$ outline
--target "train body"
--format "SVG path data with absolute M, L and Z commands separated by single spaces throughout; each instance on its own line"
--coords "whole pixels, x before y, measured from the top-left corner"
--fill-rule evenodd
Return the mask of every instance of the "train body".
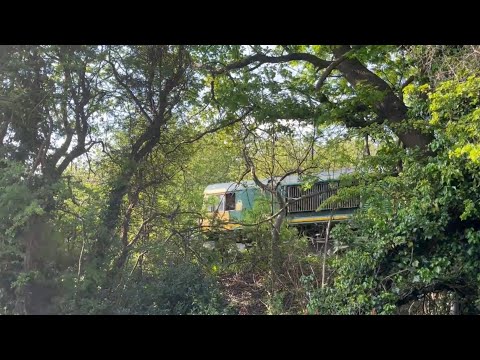
M 302 179 L 295 175 L 288 176 L 280 182 L 278 190 L 285 201 L 289 202 L 286 211 L 286 222 L 291 226 L 296 226 L 302 228 L 309 228 L 330 221 L 336 222 L 347 220 L 359 206 L 359 199 L 353 198 L 320 207 L 327 199 L 336 194 L 340 186 L 339 179 L 342 175 L 352 173 L 353 169 L 339 169 L 320 173 L 315 176 L 315 180 L 308 189 L 304 188 Z M 242 222 L 245 217 L 246 211 L 251 210 L 258 198 L 272 195 L 266 194 L 252 181 L 243 181 L 239 183 L 221 183 L 208 185 L 204 192 L 205 202 L 207 206 L 207 218 L 202 221 L 201 225 L 204 230 L 211 230 L 216 219 L 224 229 L 233 230 L 242 228 Z M 279 211 L 279 204 L 273 201 L 272 213 Z M 269 180 L 262 180 L 263 184 L 268 185 Z

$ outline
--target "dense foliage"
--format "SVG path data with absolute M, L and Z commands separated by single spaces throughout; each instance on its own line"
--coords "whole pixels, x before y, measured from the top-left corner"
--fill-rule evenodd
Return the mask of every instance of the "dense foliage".
M 250 307 L 238 300 L 236 290 L 250 286 L 246 293 L 264 314 L 427 314 L 478 313 L 480 309 L 480 144 L 480 105 L 479 48 L 475 46 L 323 46 L 311 45 L 255 46 L 78 46 L 0 46 L 0 312 L 4 314 L 220 314 L 248 313 Z M 199 219 L 205 216 L 202 193 L 207 184 L 245 179 L 274 178 L 294 174 L 311 175 L 326 169 L 353 167 L 357 172 L 341 180 L 346 184 L 336 197 L 359 195 L 363 203 L 351 221 L 336 225 L 331 232 L 331 250 L 318 249 L 298 229 L 286 226 L 282 212 L 274 213 L 271 202 L 280 202 L 273 187 L 261 189 L 267 196 L 246 215 L 242 239 L 254 245 L 246 251 L 238 251 L 233 236 L 218 230 L 214 252 L 203 246 L 206 235 L 199 230 Z

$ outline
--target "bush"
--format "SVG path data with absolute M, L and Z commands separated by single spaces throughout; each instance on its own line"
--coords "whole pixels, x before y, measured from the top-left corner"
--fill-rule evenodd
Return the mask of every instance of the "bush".
M 121 306 L 113 308 L 113 313 L 118 314 L 145 314 L 168 315 L 203 314 L 228 314 L 232 312 L 222 297 L 221 293 L 213 280 L 205 274 L 198 266 L 187 263 L 184 263 L 167 268 L 157 277 L 149 277 L 140 282 L 134 283 L 127 287 L 122 295 L 123 300 Z

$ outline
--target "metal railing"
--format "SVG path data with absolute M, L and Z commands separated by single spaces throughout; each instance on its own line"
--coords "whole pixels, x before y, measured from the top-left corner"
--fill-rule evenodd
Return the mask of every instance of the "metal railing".
M 287 201 L 303 197 L 305 198 L 295 201 L 288 205 L 287 211 L 291 213 L 298 212 L 311 212 L 316 211 L 323 202 L 332 196 L 336 194 L 339 186 L 339 182 L 324 182 L 313 185 L 309 190 L 302 190 L 301 185 L 290 185 L 286 187 Z M 360 203 L 359 199 L 355 197 L 355 198 L 346 199 L 338 202 L 329 204 L 322 208 L 323 210 L 349 209 L 358 207 Z

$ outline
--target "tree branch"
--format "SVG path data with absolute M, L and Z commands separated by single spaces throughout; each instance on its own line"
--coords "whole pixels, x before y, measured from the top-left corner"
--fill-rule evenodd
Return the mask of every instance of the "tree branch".
M 413 75 L 409 77 L 401 86 L 401 90 L 402 90 L 411 83 L 412 83 L 415 78 Z
M 167 152 L 167 155 L 176 152 L 180 146 L 193 143 L 199 140 L 208 134 L 211 134 L 216 132 L 222 129 L 235 124 L 241 121 L 247 117 L 254 109 L 253 107 L 249 107 L 246 112 L 239 117 L 230 121 L 226 123 L 221 124 L 212 128 L 206 130 L 197 135 L 192 138 L 179 143 L 175 146 L 173 150 Z
M 447 284 L 442 282 L 439 282 L 420 288 L 415 288 L 411 290 L 407 293 L 401 296 L 401 297 L 396 303 L 397 307 L 404 305 L 412 301 L 416 300 L 420 297 L 433 292 L 444 291 L 449 291 L 463 293 L 460 289 L 465 288 L 464 284 L 460 282 L 460 283 Z
M 346 52 L 334 61 L 330 63 L 321 76 L 317 82 L 314 88 L 318 91 L 320 89 L 324 82 L 333 70 L 342 62 L 353 52 L 362 46 L 355 46 L 350 49 L 350 50 Z
M 393 123 L 400 123 L 407 118 L 407 108 L 403 101 L 395 94 L 390 86 L 380 77 L 371 71 L 358 60 L 354 58 L 352 59 L 347 58 L 337 65 L 339 71 L 343 74 L 347 81 L 355 88 L 365 85 L 369 85 L 375 90 L 384 94 L 373 106 L 374 110 L 380 118 L 384 118 Z M 424 134 L 417 130 L 413 129 L 403 131 L 397 131 L 397 135 L 404 145 L 408 148 L 418 147 L 424 150 L 428 150 L 428 145 L 433 138 L 433 134 Z M 338 46 L 333 51 L 336 57 L 340 57 L 353 49 L 349 46 Z
M 128 249 L 130 248 L 139 240 L 143 230 L 148 223 L 149 223 L 156 218 L 160 216 L 160 214 L 154 214 L 142 222 L 142 223 L 137 233 L 130 243 L 128 243 L 126 247 Z
M 232 70 L 243 68 L 253 63 L 257 62 L 261 65 L 267 63 L 283 63 L 297 60 L 298 61 L 305 61 L 310 63 L 318 69 L 322 69 L 327 67 L 332 63 L 329 61 L 323 60 L 312 54 L 306 53 L 292 53 L 276 57 L 269 56 L 262 54 L 256 54 L 245 58 L 239 61 L 231 63 L 222 68 L 211 71 L 215 75 L 222 74 L 228 72 Z
M 135 95 L 128 85 L 125 84 L 120 77 L 115 67 L 115 65 L 110 59 L 106 59 L 107 63 L 109 63 L 112 69 L 115 78 L 119 84 L 120 85 L 125 89 L 130 97 L 134 102 L 138 108 L 145 117 L 150 123 L 153 123 L 153 120 L 148 114 L 142 105 L 140 101 Z

